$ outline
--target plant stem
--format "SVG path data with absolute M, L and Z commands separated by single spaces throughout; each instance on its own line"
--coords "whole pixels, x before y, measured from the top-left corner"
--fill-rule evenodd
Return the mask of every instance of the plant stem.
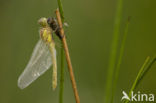
M 107 80 L 105 91 L 106 92 L 105 95 L 105 102 L 103 103 L 108 103 L 112 102 L 110 100 L 112 96 L 112 92 L 113 82 L 112 83 L 113 79 L 113 75 L 115 68 L 116 58 L 117 50 L 118 42 L 119 34 L 120 24 L 121 16 L 122 8 L 122 4 L 123 0 L 118 0 L 116 15 L 114 26 L 114 31 L 112 43 L 110 52 L 109 63 L 108 67 Z
M 63 103 L 63 99 L 64 87 L 64 51 L 62 47 L 61 50 L 61 70 L 60 81 L 60 85 L 59 98 L 59 103 Z M 57 0 L 58 5 L 61 17 L 62 23 L 64 23 L 64 14 L 62 5 L 61 0 Z
M 57 19 L 60 29 L 60 33 L 62 37 L 62 41 L 65 53 L 68 66 L 68 70 L 70 74 L 70 77 L 73 89 L 75 97 L 76 103 L 80 103 L 80 101 L 77 89 L 76 84 L 75 78 L 74 75 L 72 66 L 70 57 L 68 47 L 66 40 L 66 37 L 65 37 L 63 28 L 61 19 L 60 14 L 58 8 L 55 13 L 56 13 Z
M 138 81 L 136 86 L 140 83 L 143 78 L 144 76 L 145 78 L 145 76 L 153 64 L 156 60 L 156 55 L 152 57 L 152 58 L 148 63 L 142 72 L 140 77 Z
M 119 76 L 120 68 L 122 60 L 122 59 L 124 52 L 125 44 L 127 37 L 128 30 L 130 19 L 130 17 L 129 17 L 127 22 L 126 25 L 123 38 L 121 45 L 120 52 L 119 53 L 119 57 L 117 61 L 118 61 L 117 66 L 115 71 L 114 82 L 112 93 L 112 98 L 111 99 L 112 103 L 113 103 L 113 101 L 115 94 L 116 89 Z
M 61 17 L 62 23 L 64 23 L 64 16 L 63 7 L 61 1 L 62 0 L 57 0 L 59 8 L 59 10 Z
M 64 87 L 64 51 L 62 47 L 61 50 L 61 71 L 60 80 L 60 84 L 59 97 L 59 103 L 63 103 L 63 99 Z
M 143 78 L 144 76 L 145 78 L 145 75 L 151 67 L 156 60 L 156 56 L 154 56 L 150 61 L 150 57 L 147 57 L 147 58 L 139 71 L 139 72 L 131 88 L 129 94 L 130 99 L 131 98 L 131 94 L 132 92 L 138 85 Z M 126 100 L 125 103 L 128 103 L 130 101 Z

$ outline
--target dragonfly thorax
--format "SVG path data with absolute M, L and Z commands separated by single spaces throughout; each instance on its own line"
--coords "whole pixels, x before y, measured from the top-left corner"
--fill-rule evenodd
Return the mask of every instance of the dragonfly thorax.
M 50 43 L 54 40 L 52 40 L 52 34 L 51 36 L 52 32 L 52 31 L 50 27 L 44 27 L 46 28 L 41 28 L 40 31 L 40 36 L 43 41 L 49 44 Z

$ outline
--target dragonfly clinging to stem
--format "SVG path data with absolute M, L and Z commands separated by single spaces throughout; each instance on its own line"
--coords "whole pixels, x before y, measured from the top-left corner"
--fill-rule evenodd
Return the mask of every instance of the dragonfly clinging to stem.
M 20 76 L 18 80 L 18 86 L 22 89 L 23 89 L 28 86 L 34 81 L 47 70 L 49 69 L 52 64 L 53 66 L 53 72 L 52 79 L 53 77 L 52 83 L 53 89 L 55 89 L 57 85 L 57 69 L 56 52 L 55 45 L 52 34 L 53 32 L 53 31 L 48 24 L 46 18 L 42 18 L 38 21 L 41 26 L 40 31 L 40 39 L 36 45 L 33 51 L 31 58 L 22 74 Z

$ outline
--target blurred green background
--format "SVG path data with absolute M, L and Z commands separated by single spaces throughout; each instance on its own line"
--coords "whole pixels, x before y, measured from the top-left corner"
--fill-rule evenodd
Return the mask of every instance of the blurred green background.
M 17 79 L 24 69 L 29 59 L 35 45 L 39 38 L 39 25 L 37 24 L 38 18 L 45 17 L 55 16 L 54 11 L 57 7 L 57 3 L 56 0 L 0 0 L 0 73 L 0 103 L 58 103 L 59 95 L 59 87 L 54 92 L 51 87 L 51 79 L 52 69 L 49 70 L 28 87 L 21 91 L 17 86 Z M 81 103 L 103 103 L 105 90 L 104 89 L 106 82 L 106 77 L 111 43 L 113 32 L 115 12 L 116 10 L 117 0 L 69 0 L 62 0 L 65 16 L 65 20 L 70 26 L 65 30 L 68 44 L 78 89 L 81 101 Z M 128 35 L 120 73 L 119 81 L 115 98 L 115 103 L 120 103 L 122 95 L 122 90 L 129 91 L 134 80 L 141 66 L 148 55 L 153 56 L 156 52 L 156 0 L 124 0 L 121 27 L 120 40 L 121 42 L 124 29 L 128 16 L 131 16 L 131 22 L 130 22 Z M 149 71 L 142 82 L 139 85 L 136 91 L 141 91 L 141 93 L 152 93 L 156 95 L 156 62 Z M 65 71 L 65 80 L 64 99 L 64 103 L 73 103 L 75 102 L 71 85 L 68 71 L 66 66 Z M 60 74 L 60 46 L 58 49 L 58 74 Z M 59 40 L 55 41 L 59 43 Z

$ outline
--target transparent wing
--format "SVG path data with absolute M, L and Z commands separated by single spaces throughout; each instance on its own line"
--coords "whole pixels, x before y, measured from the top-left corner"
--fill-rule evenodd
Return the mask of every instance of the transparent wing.
M 20 76 L 18 80 L 18 84 L 19 88 L 23 89 L 29 85 L 45 72 L 45 71 L 49 69 L 52 64 L 52 61 L 50 52 L 48 46 L 40 39 L 36 45 L 34 49 L 31 57 L 30 60 L 27 65 L 23 72 Z M 56 49 L 55 51 L 55 57 L 56 55 Z

